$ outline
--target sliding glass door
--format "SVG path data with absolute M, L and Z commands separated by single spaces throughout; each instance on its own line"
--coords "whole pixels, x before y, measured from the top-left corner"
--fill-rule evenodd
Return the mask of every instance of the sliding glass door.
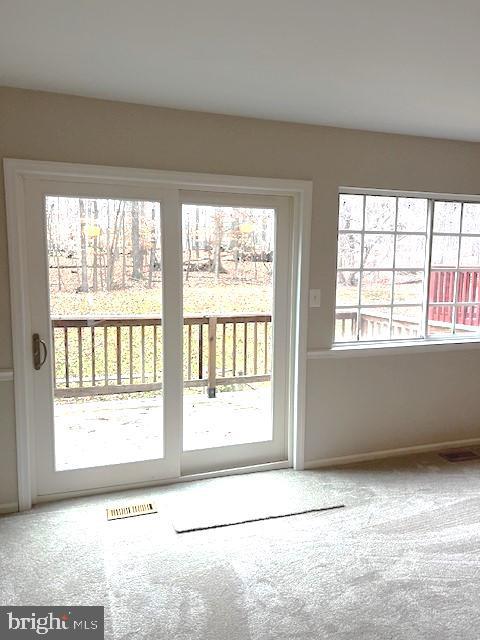
M 39 497 L 164 480 L 192 474 L 288 460 L 287 445 L 290 314 L 291 219 L 288 200 L 275 197 L 181 191 L 177 189 L 92 182 L 57 181 L 28 177 L 25 187 L 28 228 L 25 232 L 29 288 L 28 314 L 32 348 L 33 448 L 36 473 L 36 492 Z
M 31 181 L 27 187 L 30 227 L 28 236 L 30 278 L 32 282 L 31 305 L 35 408 L 35 450 L 38 494 L 43 495 L 178 477 L 181 412 L 175 399 L 181 389 L 179 357 L 181 310 L 173 282 L 178 272 L 175 255 L 165 256 L 166 237 L 172 247 L 179 238 L 178 193 L 154 189 Z
M 182 472 L 193 473 L 278 461 L 287 459 L 286 410 L 288 312 L 289 218 L 288 202 L 281 199 L 225 194 L 195 194 L 182 194 L 183 312 L 184 321 L 183 362 L 184 391 L 183 396 L 183 443 Z

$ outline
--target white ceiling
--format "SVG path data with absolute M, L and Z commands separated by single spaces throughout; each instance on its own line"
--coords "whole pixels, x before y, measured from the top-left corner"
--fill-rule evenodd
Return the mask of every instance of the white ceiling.
M 6 0 L 0 0 L 0 84 L 156 105 L 274 119 L 480 141 L 480 0 Z

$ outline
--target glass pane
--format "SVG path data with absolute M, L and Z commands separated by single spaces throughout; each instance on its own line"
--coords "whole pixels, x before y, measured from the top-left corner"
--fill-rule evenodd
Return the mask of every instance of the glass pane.
M 480 234 L 480 203 L 465 203 L 463 207 L 462 222 L 462 233 L 467 234 Z
M 357 309 L 337 309 L 335 317 L 335 342 L 347 342 L 357 340 L 357 318 L 358 314 Z
M 458 284 L 456 302 L 471 302 L 480 301 L 480 271 L 462 271 L 458 273 Z
M 272 369 L 272 322 L 275 245 L 275 211 L 270 209 L 199 206 L 194 204 L 182 206 L 183 257 L 184 355 L 183 361 L 184 383 L 183 407 L 184 411 L 183 449 L 187 451 L 271 440 L 273 436 L 271 375 Z
M 398 198 L 397 231 L 420 232 L 426 232 L 428 201 L 426 199 L 420 198 Z
M 417 338 L 422 336 L 422 306 L 412 306 L 410 307 L 394 307 L 392 315 L 392 324 L 391 335 L 392 339 L 403 339 L 407 340 Z
M 466 337 L 471 336 L 474 334 L 478 334 L 480 330 L 480 305 L 458 305 L 456 309 L 455 330 L 455 334 L 461 335 Z
M 162 268 L 160 221 L 160 202 L 48 196 L 45 200 L 48 244 L 50 296 L 55 362 L 54 380 L 55 454 L 56 471 L 163 458 L 162 368 Z
M 361 305 L 374 304 L 378 305 L 383 304 L 390 304 L 392 300 L 392 282 L 393 272 L 389 271 L 364 271 L 362 274 L 361 301 Z
M 420 304 L 423 299 L 424 277 L 424 272 L 419 270 L 413 271 L 399 271 L 395 272 L 394 303 L 415 303 Z
M 429 302 L 454 302 L 456 271 L 432 271 L 430 275 L 429 292 Z
M 432 246 L 431 263 L 432 267 L 446 267 L 457 268 L 458 260 L 459 238 L 458 236 L 435 236 L 434 234 L 432 241 Z
M 353 305 L 357 305 L 359 297 L 359 271 L 341 271 L 337 273 L 336 306 Z
M 426 240 L 425 236 L 417 235 L 398 235 L 396 239 L 395 258 L 395 268 L 405 268 L 409 269 L 417 267 L 424 267 L 425 263 L 425 248 Z
M 453 306 L 434 306 L 430 305 L 428 312 L 428 323 L 427 332 L 429 336 L 444 335 L 452 335 L 453 331 Z
M 360 311 L 360 340 L 366 341 L 375 340 L 386 340 L 390 338 L 390 321 L 391 309 L 388 307 L 378 307 L 376 308 L 362 308 Z
M 339 197 L 339 230 L 353 230 L 358 231 L 363 229 L 363 205 L 364 197 L 361 195 L 351 195 L 341 194 Z
M 372 231 L 393 231 L 395 227 L 396 201 L 396 197 L 371 196 L 367 196 L 365 206 L 365 229 Z
M 361 234 L 340 233 L 338 240 L 338 247 L 337 268 L 349 268 L 354 269 L 360 267 L 361 245 Z
M 365 268 L 391 268 L 393 265 L 394 235 L 376 234 L 367 234 L 364 239 L 364 249 L 363 256 Z
M 480 267 L 480 237 L 473 237 L 463 236 L 461 240 L 460 253 L 460 267 Z
M 446 202 L 436 201 L 434 204 L 434 223 L 433 228 L 434 232 L 443 233 L 459 233 L 460 229 L 461 208 L 461 204 L 457 202 Z

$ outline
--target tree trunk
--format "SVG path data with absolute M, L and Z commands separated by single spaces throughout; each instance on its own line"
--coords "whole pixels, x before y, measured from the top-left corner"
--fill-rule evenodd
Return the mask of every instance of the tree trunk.
M 122 288 L 125 289 L 126 285 L 126 248 L 125 225 L 125 212 L 123 209 L 122 222 Z
M 53 202 L 52 202 L 49 213 L 47 217 L 48 245 L 49 257 L 54 253 L 57 272 L 57 285 L 58 291 L 62 291 L 62 283 L 60 263 L 59 250 L 60 243 L 59 232 L 59 224 L 56 225 L 56 233 L 54 236 L 53 225 L 55 206 Z M 59 208 L 59 199 L 57 196 L 57 212 Z M 57 221 L 58 219 L 58 212 L 57 214 Z
M 156 239 L 155 216 L 155 209 L 156 208 L 152 207 L 151 214 L 151 244 L 150 249 L 149 270 L 148 285 L 150 289 L 152 287 L 153 275 L 154 268 L 155 264 L 156 250 Z
M 258 277 L 257 270 L 257 249 L 256 244 L 255 231 L 253 231 L 252 234 L 252 244 L 254 263 L 254 278 L 256 282 Z
M 220 210 L 216 210 L 214 220 L 214 243 L 214 254 L 212 268 L 213 266 L 213 271 L 218 282 L 220 273 L 225 273 L 225 269 L 223 267 L 221 263 L 221 255 L 223 235 L 223 212 Z
M 198 261 L 199 259 L 199 229 L 200 213 L 200 209 L 197 205 L 195 215 L 195 256 Z
M 120 201 L 117 209 L 114 222 L 113 235 L 111 243 L 108 248 L 107 265 L 107 290 L 109 291 L 113 289 L 114 281 L 114 273 L 115 263 L 118 252 L 118 238 L 120 231 L 121 216 L 124 215 L 125 203 Z
M 93 245 L 93 291 L 96 292 L 98 291 L 98 237 L 99 236 L 95 235 Z M 98 209 L 97 202 L 95 199 L 94 204 L 94 217 L 95 233 L 97 232 L 98 222 Z
M 132 255 L 132 278 L 138 280 L 142 279 L 142 269 L 143 257 L 140 248 L 140 230 L 139 207 L 137 202 L 132 202 L 132 220 L 131 233 Z
M 85 208 L 85 204 L 83 199 L 79 199 L 80 223 L 81 258 L 81 284 L 79 288 L 81 292 L 88 292 L 88 274 L 87 251 L 87 241 L 86 228 L 87 226 Z
M 192 252 L 190 230 L 190 219 L 187 213 L 186 226 L 187 248 L 187 254 L 188 258 L 186 271 L 185 280 L 188 281 L 191 268 L 191 262 Z M 198 224 L 198 217 L 195 223 Z M 198 206 L 197 209 L 198 212 Z
M 236 281 L 238 278 L 238 271 L 240 255 L 240 218 L 238 210 L 235 210 L 235 215 L 232 227 L 232 234 L 233 238 L 232 245 L 232 255 L 234 263 L 234 277 Z

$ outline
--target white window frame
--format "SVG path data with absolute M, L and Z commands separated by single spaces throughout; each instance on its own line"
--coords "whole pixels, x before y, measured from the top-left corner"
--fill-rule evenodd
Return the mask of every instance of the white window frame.
M 335 280 L 336 284 L 333 315 L 332 345 L 330 350 L 331 354 L 361 350 L 389 351 L 396 347 L 406 347 L 408 351 L 415 347 L 424 347 L 453 346 L 461 344 L 472 345 L 480 344 L 480 330 L 471 336 L 460 336 L 454 333 L 457 313 L 458 274 L 463 270 L 459 265 L 462 239 L 465 235 L 470 238 L 480 237 L 480 233 L 476 234 L 462 234 L 463 208 L 464 204 L 480 204 L 480 195 L 449 194 L 432 192 L 421 192 L 340 187 L 337 195 L 379 196 L 396 198 L 395 226 L 393 231 L 365 231 L 365 219 L 363 218 L 362 232 L 353 230 L 350 233 L 361 233 L 361 262 L 358 268 L 338 268 L 338 242 L 342 230 L 338 229 L 339 212 L 337 209 L 337 234 Z M 425 257 L 423 267 L 411 267 L 411 270 L 424 271 L 424 275 L 421 325 L 424 333 L 416 338 L 391 337 L 383 339 L 359 340 L 359 326 L 357 330 L 357 339 L 348 341 L 335 341 L 337 309 L 357 309 L 386 307 L 390 309 L 390 335 L 391 331 L 393 309 L 397 307 L 417 307 L 421 305 L 412 303 L 394 303 L 394 291 L 396 250 L 394 252 L 392 268 L 365 268 L 363 264 L 363 245 L 365 236 L 371 234 L 399 235 L 396 227 L 399 198 L 416 198 L 428 200 L 426 231 L 402 231 L 400 235 L 424 236 L 426 240 L 425 245 Z M 455 273 L 455 280 L 453 302 L 429 303 L 429 287 L 432 270 L 431 261 L 433 236 L 442 236 L 459 237 L 458 247 L 457 266 L 447 269 Z M 387 271 L 392 273 L 392 297 L 389 304 L 361 304 L 361 275 L 363 271 Z M 461 205 L 460 223 L 459 232 L 433 232 L 433 213 L 435 201 L 442 202 L 455 202 Z M 338 284 L 337 274 L 341 271 L 358 271 L 360 275 L 358 304 L 336 306 L 336 292 Z M 453 307 L 452 335 L 427 335 L 429 307 Z M 309 352 L 309 358 L 323 357 L 327 355 L 326 349 Z M 441 267 L 433 267 L 433 271 L 442 271 Z M 464 270 L 473 271 L 475 267 L 465 268 Z M 365 216 L 365 201 L 362 215 Z

